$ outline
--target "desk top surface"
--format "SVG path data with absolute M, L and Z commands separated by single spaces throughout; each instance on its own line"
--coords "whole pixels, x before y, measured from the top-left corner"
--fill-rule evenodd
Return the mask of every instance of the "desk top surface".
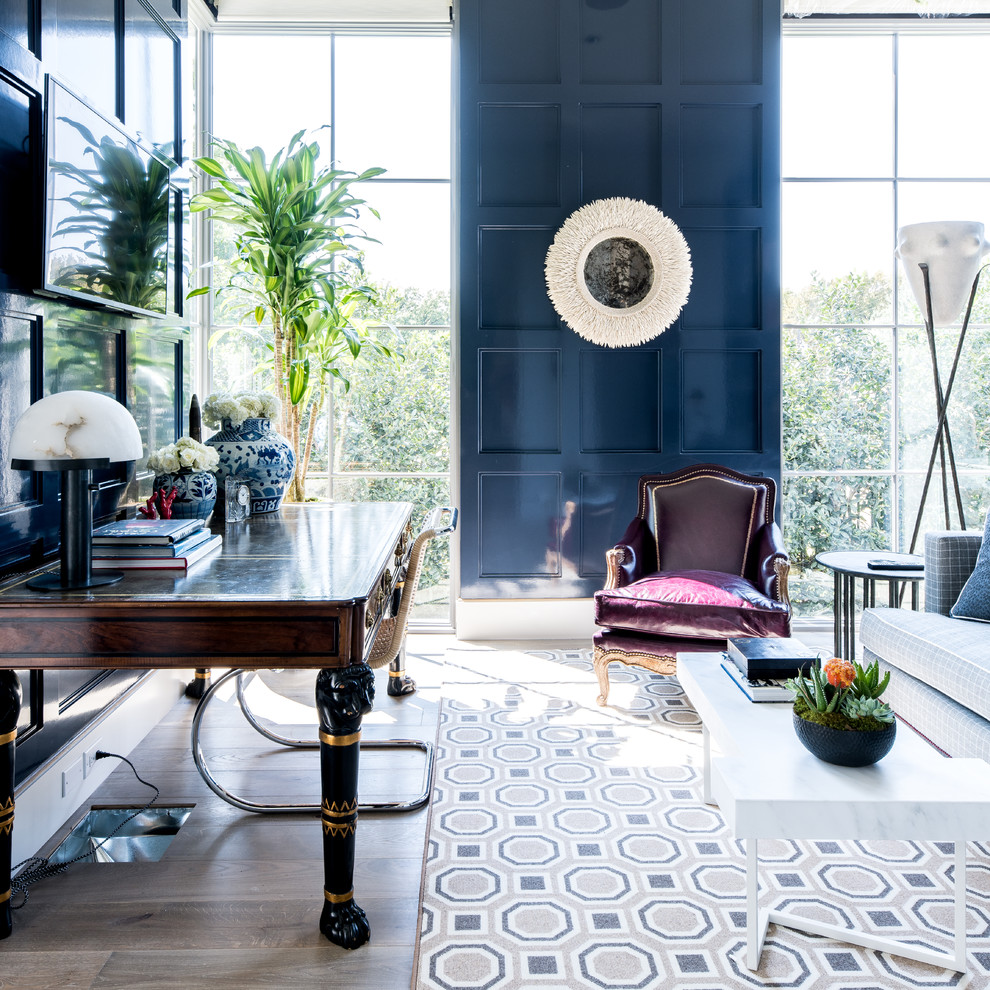
M 184 570 L 124 570 L 125 578 L 118 584 L 74 591 L 35 591 L 24 586 L 30 575 L 20 575 L 0 584 L 0 609 L 23 605 L 178 601 L 195 602 L 364 602 L 374 591 L 383 567 L 392 561 L 393 551 L 407 525 L 413 507 L 408 503 L 369 502 L 284 504 L 278 512 L 250 517 L 240 523 L 214 525 L 214 530 L 223 535 L 223 547 Z

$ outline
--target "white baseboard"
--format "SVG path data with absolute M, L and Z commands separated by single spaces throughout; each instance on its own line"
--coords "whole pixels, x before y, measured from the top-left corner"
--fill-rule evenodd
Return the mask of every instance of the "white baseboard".
M 128 755 L 174 706 L 192 677 L 192 671 L 157 670 L 119 699 L 96 721 L 21 785 L 15 795 L 15 816 L 12 840 L 12 863 L 16 864 L 37 853 L 119 764 L 118 760 L 104 759 L 95 762 L 86 777 L 81 777 L 77 764 L 81 762 L 84 754 L 95 746 L 105 751 Z M 77 782 L 62 796 L 62 771 L 70 771 L 70 779 Z
M 571 599 L 457 600 L 455 613 L 456 635 L 459 640 L 576 640 L 587 638 L 589 642 L 596 629 L 594 622 L 594 599 Z
M 590 640 L 597 628 L 594 623 L 594 600 L 590 598 L 578 599 L 457 599 L 455 611 L 456 635 L 459 640 Z M 830 633 L 834 625 L 831 617 L 795 618 L 793 622 L 794 636 Z

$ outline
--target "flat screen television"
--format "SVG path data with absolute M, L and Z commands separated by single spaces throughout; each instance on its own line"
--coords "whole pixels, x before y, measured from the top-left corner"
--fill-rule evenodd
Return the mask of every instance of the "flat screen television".
M 166 156 L 143 146 L 117 123 L 97 112 L 59 81 L 49 75 L 45 116 L 47 144 L 44 292 L 132 313 L 161 317 L 169 313 L 174 256 L 171 176 L 176 164 Z

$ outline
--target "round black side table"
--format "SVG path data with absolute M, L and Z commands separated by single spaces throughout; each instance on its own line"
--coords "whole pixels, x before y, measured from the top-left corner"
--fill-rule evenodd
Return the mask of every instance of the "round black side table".
M 899 607 L 902 586 L 909 583 L 911 592 L 911 609 L 918 610 L 920 582 L 924 579 L 923 556 L 885 551 L 829 551 L 816 555 L 817 562 L 833 571 L 834 581 L 834 648 L 836 656 L 851 661 L 855 660 L 856 579 L 862 580 L 863 588 L 862 595 L 863 609 L 876 606 L 876 581 L 885 581 L 888 585 L 888 605 L 892 608 Z M 868 561 L 879 559 L 896 561 L 900 563 L 922 565 L 914 569 L 885 569 L 868 567 Z

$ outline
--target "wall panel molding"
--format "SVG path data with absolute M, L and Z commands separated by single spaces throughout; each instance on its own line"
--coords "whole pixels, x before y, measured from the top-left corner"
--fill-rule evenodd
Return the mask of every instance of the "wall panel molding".
M 583 103 L 580 108 L 580 167 L 581 203 L 587 203 L 597 199 L 621 196 L 656 204 L 661 200 L 663 164 L 662 147 L 662 106 L 658 104 Z
M 556 104 L 520 104 L 492 103 L 479 106 L 479 203 L 483 206 L 558 206 L 560 202 L 560 154 L 561 132 L 560 106 Z
M 680 81 L 686 85 L 758 85 L 762 83 L 764 54 L 762 40 L 763 0 L 680 0 Z M 719 30 L 712 30 L 717 23 Z
M 454 282 L 459 285 L 461 599 L 587 599 L 602 584 L 604 551 L 619 539 L 634 510 L 624 508 L 640 475 L 714 459 L 747 473 L 780 477 L 779 208 L 780 0 L 459 0 L 455 14 L 455 47 L 459 66 L 458 252 Z M 586 202 L 609 197 L 637 198 L 658 207 L 681 228 L 693 254 L 692 294 L 678 321 L 657 338 L 633 349 L 594 348 L 558 318 L 547 298 L 544 268 L 547 249 L 566 218 Z M 547 440 L 555 403 L 560 445 Z M 554 362 L 533 356 L 553 350 Z M 534 543 L 545 548 L 536 562 Z
M 494 226 L 484 225 L 476 231 L 477 251 L 478 312 L 475 324 L 483 330 L 498 329 L 526 330 L 539 329 L 558 329 L 561 323 L 547 295 L 543 270 L 545 256 L 555 234 L 555 228 L 548 226 Z
M 763 173 L 763 107 L 758 104 L 717 104 L 685 103 L 680 106 L 680 203 L 681 207 L 758 208 L 762 207 Z
M 486 349 L 479 350 L 479 425 L 478 450 L 482 453 L 546 453 L 559 454 L 561 450 L 561 355 L 558 349 Z
M 762 231 L 760 227 L 709 227 L 686 228 L 682 231 L 690 247 L 693 262 L 706 276 L 705 291 L 692 293 L 681 316 L 681 327 L 686 330 L 760 330 L 762 315 L 762 290 L 765 268 L 762 252 Z
M 521 472 L 486 472 L 478 477 L 479 557 L 481 576 L 485 578 L 516 578 L 544 580 L 561 576 L 561 475 L 557 472 Z
M 712 350 L 686 349 L 681 352 L 682 399 L 681 422 L 681 451 L 686 454 L 705 454 L 707 459 L 715 459 L 719 456 L 760 453 L 762 448 L 762 376 L 763 354 L 760 349 L 726 349 Z

